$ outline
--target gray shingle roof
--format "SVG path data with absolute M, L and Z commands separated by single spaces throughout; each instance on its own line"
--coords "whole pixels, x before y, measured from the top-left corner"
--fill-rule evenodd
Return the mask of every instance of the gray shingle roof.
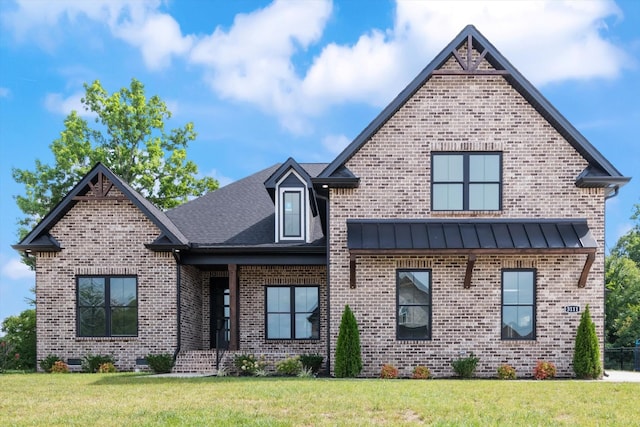
M 281 166 L 277 164 L 170 210 L 165 213 L 181 231 L 194 247 L 236 246 L 240 247 L 275 246 L 275 206 L 263 183 Z M 324 244 L 323 234 L 319 217 L 313 217 L 312 239 L 316 245 Z M 327 165 L 311 163 L 309 164 L 300 164 L 311 177 L 316 177 Z

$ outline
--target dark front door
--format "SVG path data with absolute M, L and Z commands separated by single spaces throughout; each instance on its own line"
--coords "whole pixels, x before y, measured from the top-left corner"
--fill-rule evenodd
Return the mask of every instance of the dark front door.
M 210 348 L 228 349 L 230 337 L 230 303 L 229 282 L 227 277 L 214 277 L 210 279 L 210 305 L 211 311 L 210 315 L 211 321 L 210 329 L 211 333 L 210 338 Z

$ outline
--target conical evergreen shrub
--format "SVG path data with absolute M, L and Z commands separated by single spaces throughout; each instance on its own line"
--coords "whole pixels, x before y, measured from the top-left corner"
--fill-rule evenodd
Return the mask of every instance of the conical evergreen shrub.
M 346 305 L 342 315 L 336 349 L 335 364 L 334 370 L 335 376 L 339 378 L 354 377 L 358 376 L 362 369 L 361 351 L 359 333 L 356 318 L 348 305 Z
M 578 378 L 591 379 L 595 379 L 600 378 L 602 371 L 598 339 L 596 334 L 595 325 L 590 316 L 589 305 L 587 305 L 585 311 L 582 313 L 580 323 L 577 330 L 573 362 L 573 368 L 575 373 Z

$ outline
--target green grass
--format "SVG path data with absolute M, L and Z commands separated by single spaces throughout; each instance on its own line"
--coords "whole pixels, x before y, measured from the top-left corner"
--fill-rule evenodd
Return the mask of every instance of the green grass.
M 0 376 L 0 425 L 78 425 L 137 425 L 274 425 L 414 425 L 419 423 L 441 425 L 636 425 L 640 422 L 640 384 L 572 381 L 422 380 L 358 380 L 275 378 L 157 378 L 130 374 L 13 374 Z

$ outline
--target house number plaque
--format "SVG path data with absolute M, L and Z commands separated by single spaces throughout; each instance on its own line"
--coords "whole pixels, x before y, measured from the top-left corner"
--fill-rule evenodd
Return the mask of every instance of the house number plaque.
M 580 306 L 576 305 L 569 305 L 563 307 L 565 312 L 568 313 L 579 313 L 580 311 Z

